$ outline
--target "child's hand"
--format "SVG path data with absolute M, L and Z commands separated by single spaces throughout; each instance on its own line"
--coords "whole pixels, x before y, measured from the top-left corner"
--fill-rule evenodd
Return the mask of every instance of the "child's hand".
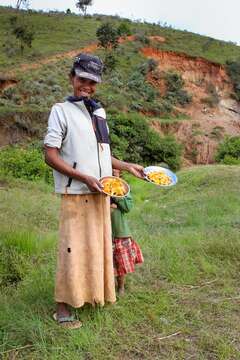
M 117 204 L 113 203 L 110 205 L 111 208 L 116 209 L 117 208 Z

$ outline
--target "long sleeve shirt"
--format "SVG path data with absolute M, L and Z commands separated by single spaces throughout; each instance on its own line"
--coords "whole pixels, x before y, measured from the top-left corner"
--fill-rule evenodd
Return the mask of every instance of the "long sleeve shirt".
M 129 193 L 129 195 L 123 198 L 115 198 L 111 201 L 117 205 L 117 208 L 112 209 L 111 213 L 112 231 L 112 236 L 113 238 L 120 237 L 127 237 L 131 236 L 130 230 L 128 226 L 127 219 L 126 221 L 125 214 L 127 213 L 132 209 L 133 203 L 131 195 Z

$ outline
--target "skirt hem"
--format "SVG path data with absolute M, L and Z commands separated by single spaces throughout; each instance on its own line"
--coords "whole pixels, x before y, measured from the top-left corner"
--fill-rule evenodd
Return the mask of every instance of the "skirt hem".
M 80 308 L 84 306 L 86 304 L 91 304 L 93 307 L 97 305 L 103 306 L 107 304 L 105 303 L 108 303 L 112 305 L 115 303 L 116 303 L 116 299 L 114 300 L 105 300 L 105 302 L 94 300 L 93 301 L 89 300 L 84 300 L 78 304 L 77 305 L 66 301 L 67 300 L 60 299 L 56 299 L 55 297 L 55 302 L 60 303 L 64 303 L 71 306 L 71 307 L 76 308 Z

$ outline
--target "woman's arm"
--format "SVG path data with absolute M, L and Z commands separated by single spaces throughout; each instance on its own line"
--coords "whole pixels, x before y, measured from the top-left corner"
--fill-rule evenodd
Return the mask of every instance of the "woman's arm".
M 144 171 L 143 173 L 144 168 L 143 166 L 136 164 L 121 161 L 117 159 L 112 156 L 112 167 L 121 171 L 125 170 L 137 177 L 141 179 L 144 179 Z
M 96 192 L 102 192 L 102 188 L 103 188 L 102 184 L 95 178 L 91 176 L 86 175 L 80 172 L 72 167 L 67 163 L 59 156 L 59 152 L 58 148 L 46 146 L 46 144 L 44 148 L 45 156 L 45 161 L 49 166 L 70 178 L 73 178 L 82 182 L 86 184 L 91 191 Z

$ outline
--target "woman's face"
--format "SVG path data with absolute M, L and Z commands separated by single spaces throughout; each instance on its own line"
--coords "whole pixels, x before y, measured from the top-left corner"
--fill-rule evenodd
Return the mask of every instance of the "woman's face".
M 79 97 L 83 96 L 84 97 L 89 97 L 93 96 L 96 90 L 96 85 L 98 84 L 94 81 L 89 79 L 81 78 L 77 76 L 73 76 L 72 78 L 71 76 L 71 83 L 73 87 L 74 93 L 75 96 Z

